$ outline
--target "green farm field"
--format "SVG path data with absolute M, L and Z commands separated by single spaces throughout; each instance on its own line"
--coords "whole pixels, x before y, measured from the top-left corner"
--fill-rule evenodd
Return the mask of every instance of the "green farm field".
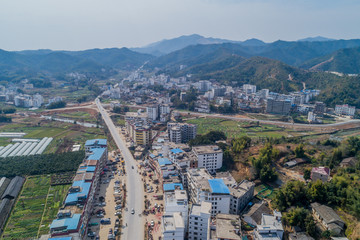
M 229 120 L 225 120 L 217 118 L 198 118 L 196 119 L 190 119 L 185 121 L 188 123 L 197 124 L 198 130 L 198 134 L 205 134 L 209 132 L 214 130 L 219 131 L 223 131 L 228 138 L 234 138 L 244 136 L 248 136 L 253 138 L 260 137 L 266 137 L 279 138 L 283 136 L 287 136 L 290 134 L 282 128 L 276 126 L 268 125 L 263 125 L 248 127 L 249 123 L 245 122 L 241 122 Z
M 49 225 L 54 218 L 65 196 L 70 185 L 50 186 L 50 175 L 42 175 L 36 176 L 28 177 L 25 183 L 15 206 L 11 214 L 6 227 L 4 231 L 2 239 L 31 239 L 38 238 L 41 234 L 48 233 L 49 229 Z

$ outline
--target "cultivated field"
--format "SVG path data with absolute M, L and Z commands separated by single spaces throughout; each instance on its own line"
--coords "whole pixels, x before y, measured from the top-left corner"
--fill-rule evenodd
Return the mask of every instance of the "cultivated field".
M 39 237 L 42 234 L 48 233 L 49 229 L 49 225 L 56 215 L 65 196 L 70 185 L 50 186 L 51 175 L 41 175 L 37 176 L 28 177 L 24 185 L 21 193 L 8 221 L 8 223 L 5 229 L 2 239 L 31 239 Z

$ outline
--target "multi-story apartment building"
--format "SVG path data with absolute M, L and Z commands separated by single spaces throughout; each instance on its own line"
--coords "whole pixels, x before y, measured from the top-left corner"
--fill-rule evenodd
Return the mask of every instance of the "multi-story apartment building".
M 125 123 L 126 128 L 129 135 L 129 136 L 136 145 L 146 146 L 150 145 L 152 138 L 152 133 L 151 126 L 148 125 L 141 120 L 137 121 L 138 120 L 127 120 Z
M 246 84 L 244 84 L 243 87 L 243 91 L 247 94 L 251 94 L 256 93 L 256 85 Z
M 193 124 L 184 123 L 180 123 L 174 122 L 176 123 L 168 123 L 167 126 L 168 131 L 169 139 L 170 142 L 179 143 L 185 143 L 196 137 L 197 131 L 197 126 Z
M 223 157 L 223 151 L 216 145 L 206 145 L 202 146 L 197 146 L 193 147 L 193 152 L 196 157 L 198 160 L 198 167 L 207 169 L 212 174 L 216 172 L 216 170 L 221 168 L 222 167 Z
M 165 240 L 184 240 L 185 238 L 185 231 L 184 219 L 182 215 L 178 212 L 173 212 L 175 213 L 166 213 L 162 216 L 161 220 L 162 224 L 161 223 L 162 233 L 162 239 Z
M 205 202 L 205 201 L 198 204 L 193 204 L 189 215 L 189 222 L 188 239 L 191 240 L 208 240 L 210 237 L 210 231 L 211 209 L 211 203 L 209 202 Z
M 72 184 L 66 197 L 62 209 L 58 214 L 57 217 L 50 226 L 50 233 L 52 237 L 58 236 L 62 237 L 71 236 L 77 239 L 82 239 L 86 236 L 88 228 L 88 224 L 93 208 L 93 201 L 95 198 L 95 193 L 99 185 L 100 177 L 101 172 L 102 172 L 107 160 L 107 147 L 100 147 L 97 143 L 106 144 L 106 140 L 102 139 L 96 139 L 87 141 L 87 147 L 92 146 L 94 148 L 86 148 L 86 154 L 82 164 L 79 167 Z
M 231 187 L 229 187 L 230 191 L 231 198 L 230 201 L 230 214 L 234 214 L 239 215 L 241 212 L 252 199 L 254 195 L 254 193 L 255 183 L 247 180 L 242 180 L 238 185 Z
M 181 215 L 184 222 L 185 229 L 187 229 L 188 223 L 188 199 L 187 194 L 185 190 L 175 190 L 172 192 L 165 192 L 164 194 L 165 210 L 165 214 L 179 213 Z
M 335 109 L 335 113 L 338 115 L 343 115 L 354 116 L 356 110 L 354 106 L 351 106 L 347 104 L 343 104 L 345 105 L 336 105 Z
M 154 105 L 152 106 L 148 106 L 146 109 L 147 115 L 148 113 L 148 117 L 151 121 L 155 121 L 158 120 L 159 116 L 159 107 L 158 105 Z
M 211 215 L 215 216 L 220 213 L 230 214 L 239 214 L 253 197 L 255 184 L 246 180 L 242 181 L 241 183 L 237 184 L 235 180 L 232 181 L 225 178 L 214 178 L 203 168 L 198 169 L 189 169 L 186 174 L 187 178 L 187 187 L 190 201 L 194 203 L 199 203 L 203 201 L 211 202 L 212 204 Z
M 278 114 L 282 114 L 286 115 L 290 112 L 291 106 L 291 101 L 289 100 L 276 100 L 272 98 L 268 98 L 267 101 L 266 108 L 266 112 L 269 113 Z

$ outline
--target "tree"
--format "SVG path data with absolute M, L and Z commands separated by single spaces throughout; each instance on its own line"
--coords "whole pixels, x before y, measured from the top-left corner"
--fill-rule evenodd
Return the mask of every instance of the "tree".
M 243 137 L 233 139 L 231 143 L 232 145 L 232 151 L 235 153 L 240 153 L 246 148 L 250 146 L 251 142 L 251 138 L 250 138 L 246 136 L 241 136 Z
M 303 144 L 299 144 L 295 149 L 295 154 L 297 158 L 303 158 L 305 155 L 304 146 Z
M 306 206 L 309 204 L 309 197 L 307 189 L 304 183 L 300 181 L 288 181 L 285 186 L 280 189 L 279 190 L 275 197 L 274 202 L 275 206 L 281 211 L 285 211 L 288 207 L 293 206 L 297 206 L 301 207 Z
M 304 171 L 304 175 L 303 176 L 305 180 L 306 180 L 310 179 L 311 175 L 311 170 L 309 169 L 305 169 Z
M 272 163 L 278 159 L 279 155 L 279 151 L 273 147 L 270 143 L 267 143 L 260 151 L 259 157 L 257 159 L 253 158 L 252 163 L 257 173 L 257 174 L 261 181 L 266 182 L 271 182 L 277 180 L 277 174 L 276 170 L 272 167 L 271 168 Z

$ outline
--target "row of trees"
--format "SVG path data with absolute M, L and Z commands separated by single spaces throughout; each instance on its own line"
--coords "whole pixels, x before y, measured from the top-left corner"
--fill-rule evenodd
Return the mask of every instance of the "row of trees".
M 127 106 L 122 106 L 124 107 L 119 106 L 115 106 L 115 108 L 114 106 L 112 112 L 120 114 L 121 113 L 125 113 L 129 111 L 129 107 Z
M 59 154 L 46 154 L 26 156 L 10 157 L 4 158 L 0 158 L 0 176 L 11 177 L 19 175 L 21 176 L 32 175 L 38 175 L 45 174 L 58 173 L 72 171 L 76 171 L 79 165 L 82 161 L 85 155 L 84 151 L 80 151 L 76 152 L 71 152 Z
M 64 101 L 56 101 L 58 102 L 54 102 L 48 105 L 47 108 L 49 109 L 64 108 L 66 106 L 66 102 Z

